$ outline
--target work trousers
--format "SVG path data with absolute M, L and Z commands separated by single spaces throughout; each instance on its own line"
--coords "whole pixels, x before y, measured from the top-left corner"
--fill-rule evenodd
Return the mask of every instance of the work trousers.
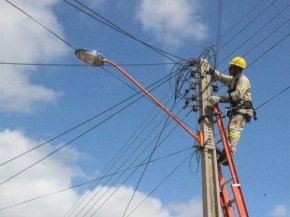
M 232 156 L 234 156 L 236 152 L 237 148 L 237 145 L 240 138 L 241 134 L 244 129 L 245 125 L 247 122 L 246 118 L 243 115 L 237 114 L 231 117 L 228 124 L 228 137 L 229 145 Z

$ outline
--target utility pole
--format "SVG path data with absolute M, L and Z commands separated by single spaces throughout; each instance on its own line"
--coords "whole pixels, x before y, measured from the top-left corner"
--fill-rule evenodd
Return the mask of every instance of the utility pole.
M 203 217 L 221 217 L 220 199 L 218 179 L 216 148 L 214 137 L 214 129 L 212 113 L 212 108 L 208 104 L 208 99 L 211 94 L 211 82 L 210 75 L 206 74 L 209 69 L 209 62 L 205 59 L 199 59 L 200 69 L 200 79 L 199 83 L 200 101 L 200 131 L 203 132 L 204 138 L 204 144 L 201 144 L 201 148 L 200 152 L 201 156 L 202 174 L 202 181 L 203 203 Z

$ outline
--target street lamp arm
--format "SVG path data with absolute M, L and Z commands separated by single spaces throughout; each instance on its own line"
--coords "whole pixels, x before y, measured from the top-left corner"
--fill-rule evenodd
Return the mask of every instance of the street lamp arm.
M 151 95 L 149 91 L 148 91 L 131 76 L 124 70 L 122 68 L 112 61 L 107 59 L 104 59 L 104 62 L 113 66 L 129 79 L 132 82 L 149 97 L 152 101 L 164 111 L 175 121 L 188 133 L 195 139 L 200 143 L 202 143 L 200 135 L 197 135 L 195 134 L 182 122 L 173 114 L 162 104 L 152 95 Z
M 141 90 L 158 106 L 164 111 L 176 122 L 188 133 L 202 145 L 203 145 L 204 141 L 202 132 L 201 131 L 199 135 L 194 134 L 189 128 L 174 115 L 162 104 L 154 97 L 140 84 L 124 70 L 122 68 L 112 61 L 104 58 L 101 54 L 93 50 L 83 49 L 77 49 L 75 52 L 76 57 L 82 62 L 85 64 L 92 66 L 101 66 L 105 63 L 109 64 L 113 66 L 129 79 L 132 82 Z

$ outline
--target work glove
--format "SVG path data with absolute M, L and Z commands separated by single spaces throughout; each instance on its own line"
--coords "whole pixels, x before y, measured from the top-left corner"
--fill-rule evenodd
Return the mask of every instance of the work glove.
M 211 67 L 208 68 L 210 69 L 206 71 L 206 74 L 213 75 L 211 76 L 215 75 L 215 69 Z
M 216 104 L 220 102 L 221 98 L 220 96 L 210 96 L 208 99 L 209 104 L 210 106 L 214 106 Z

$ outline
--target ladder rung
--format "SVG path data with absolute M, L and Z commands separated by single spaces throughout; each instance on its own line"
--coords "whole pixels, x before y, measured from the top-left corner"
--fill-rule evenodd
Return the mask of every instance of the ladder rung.
M 222 139 L 221 139 L 217 141 L 216 144 L 217 145 L 222 142 Z
M 216 151 L 218 155 L 222 155 L 223 153 L 223 152 L 220 148 L 216 147 Z M 220 139 L 219 143 L 221 141 Z
M 226 207 L 231 207 L 234 202 L 235 204 L 236 200 L 234 197 L 231 201 L 230 199 L 226 204 L 223 205 Z
M 218 162 L 218 165 L 222 164 L 228 161 L 228 159 L 226 158 L 224 159 L 223 160 Z
M 226 185 L 227 184 L 231 182 L 232 181 L 234 180 L 231 178 L 227 180 L 227 182 L 226 180 L 224 184 Z M 232 186 L 234 185 L 233 183 Z
M 232 182 L 233 179 L 231 177 L 230 179 L 224 182 L 225 183 L 220 183 L 222 188 L 226 186 L 228 183 Z M 233 185 L 233 184 L 232 183 L 232 185 Z

